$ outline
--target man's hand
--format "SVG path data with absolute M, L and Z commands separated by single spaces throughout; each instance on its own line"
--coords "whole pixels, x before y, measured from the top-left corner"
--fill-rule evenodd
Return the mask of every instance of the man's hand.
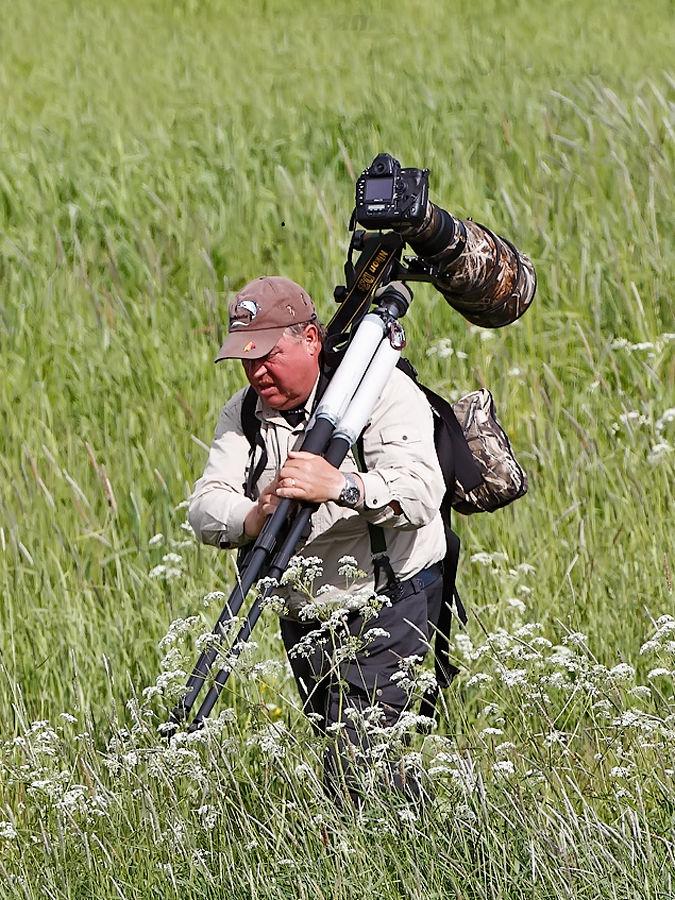
M 274 512 L 279 503 L 279 497 L 276 492 L 280 482 L 279 474 L 271 483 L 264 488 L 255 506 L 249 512 L 246 517 L 244 524 L 244 531 L 247 536 L 251 538 L 256 538 L 261 531 L 267 517 Z
M 323 458 L 314 454 L 301 451 L 291 451 L 279 475 L 279 485 L 276 490 L 277 496 L 302 501 L 319 503 L 338 500 L 345 483 L 343 474 Z

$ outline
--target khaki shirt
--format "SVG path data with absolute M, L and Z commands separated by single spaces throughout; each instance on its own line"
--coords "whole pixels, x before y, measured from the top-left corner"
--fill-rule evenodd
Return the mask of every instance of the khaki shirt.
M 424 395 L 407 375 L 396 369 L 375 407 L 363 436 L 366 473 L 359 473 L 366 491 L 360 510 L 347 509 L 333 502 L 323 503 L 313 515 L 308 541 L 297 553 L 323 559 L 323 575 L 314 582 L 314 591 L 327 584 L 345 590 L 345 578 L 337 573 L 342 556 L 352 556 L 367 575 L 350 585 L 349 593 L 365 586 L 373 587 L 373 571 L 367 522 L 384 528 L 389 559 L 399 580 L 407 579 L 445 556 L 446 544 L 439 508 L 445 488 L 434 445 L 432 412 Z M 189 520 L 198 537 L 207 544 L 226 549 L 247 543 L 243 523 L 254 502 L 243 495 L 250 462 L 250 448 L 241 426 L 241 408 L 246 388 L 233 395 L 221 412 L 203 476 L 196 483 L 189 505 Z M 306 423 L 293 427 L 259 397 L 256 409 L 268 457 L 267 465 L 257 484 L 259 492 L 274 479 L 282 467 L 290 450 L 299 448 Z M 292 616 L 308 599 L 292 591 L 287 602 Z M 360 472 L 351 450 L 340 467 L 343 472 Z M 396 499 L 402 511 L 398 516 L 389 504 Z M 312 406 L 316 387 L 305 405 L 308 411 Z

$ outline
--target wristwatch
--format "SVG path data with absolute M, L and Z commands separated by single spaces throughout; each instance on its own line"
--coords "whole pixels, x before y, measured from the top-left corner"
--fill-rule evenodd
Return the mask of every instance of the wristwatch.
M 357 481 L 354 475 L 349 473 L 345 473 L 344 478 L 345 482 L 337 501 L 341 505 L 351 508 L 355 508 L 358 504 L 361 498 L 361 490 Z

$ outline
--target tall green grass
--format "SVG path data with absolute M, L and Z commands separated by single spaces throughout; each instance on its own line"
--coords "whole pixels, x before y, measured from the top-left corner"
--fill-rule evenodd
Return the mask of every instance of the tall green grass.
M 4 748 L 0 817 L 8 822 L 4 862 L 6 895 L 92 896 L 361 896 L 669 896 L 673 856 L 673 660 L 663 637 L 665 675 L 647 677 L 657 663 L 639 648 L 672 609 L 673 400 L 673 228 L 672 11 L 668 4 L 468 3 L 309 6 L 296 2 L 150 2 L 102 4 L 0 2 L 0 591 L 0 710 L 7 740 L 30 732 L 30 722 L 73 713 L 80 723 L 42 741 L 55 752 Z M 354 177 L 381 149 L 431 169 L 433 196 L 458 215 L 470 215 L 509 237 L 533 257 L 539 276 L 538 299 L 519 325 L 493 334 L 471 330 L 429 286 L 419 286 L 408 325 L 409 355 L 425 380 L 450 396 L 487 384 L 531 479 L 527 498 L 493 516 L 457 521 L 465 552 L 460 576 L 474 649 L 502 627 L 512 637 L 527 622 L 556 646 L 571 632 L 585 633 L 584 653 L 607 672 L 626 662 L 637 671 L 611 690 L 601 668 L 589 677 L 588 706 L 539 700 L 470 680 L 477 671 L 497 678 L 501 638 L 475 659 L 460 637 L 455 654 L 466 670 L 448 694 L 441 735 L 482 773 L 475 784 L 440 774 L 439 799 L 411 825 L 386 798 L 360 821 L 346 822 L 294 773 L 303 760 L 316 768 L 317 754 L 285 673 L 262 685 L 235 682 L 227 699 L 237 723 L 203 752 L 206 773 L 196 789 L 187 778 L 120 766 L 119 729 L 131 726 L 126 701 L 156 680 L 162 654 L 157 645 L 173 619 L 199 612 L 204 594 L 231 583 L 231 561 L 189 541 L 182 504 L 200 473 L 220 405 L 243 380 L 235 365 L 213 367 L 230 291 L 259 273 L 283 273 L 305 284 L 328 319 L 344 256 Z M 284 723 L 299 742 L 276 764 L 245 742 L 269 721 Z M 106 815 L 60 807 L 70 782 L 104 798 Z M 634 703 L 661 723 L 658 739 L 617 722 Z M 481 736 L 486 702 L 495 703 L 509 752 Z M 281 657 L 272 616 L 260 626 L 258 658 Z M 182 556 L 179 578 L 148 577 L 168 551 Z M 152 721 L 146 719 L 131 742 L 153 757 Z M 215 805 L 219 825 L 199 831 L 195 810 Z M 49 801 L 32 782 L 53 780 L 62 771 L 70 773 Z M 550 731 L 563 731 L 570 755 L 544 744 Z M 608 773 L 622 764 L 616 748 L 629 757 L 626 787 Z M 505 780 L 491 767 L 504 758 L 515 766 Z M 479 552 L 507 554 L 485 565 L 469 557 Z M 534 658 L 526 663 L 528 683 L 543 677 Z M 605 720 L 592 705 L 601 698 L 613 706 Z M 32 748 L 46 725 L 25 738 Z

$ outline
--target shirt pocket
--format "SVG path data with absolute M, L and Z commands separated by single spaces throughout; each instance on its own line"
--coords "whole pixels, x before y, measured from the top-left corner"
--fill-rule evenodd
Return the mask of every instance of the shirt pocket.
M 395 445 L 406 449 L 408 446 L 422 443 L 422 439 L 412 426 L 401 423 L 384 427 L 379 432 L 379 436 L 380 440 L 383 445 Z

